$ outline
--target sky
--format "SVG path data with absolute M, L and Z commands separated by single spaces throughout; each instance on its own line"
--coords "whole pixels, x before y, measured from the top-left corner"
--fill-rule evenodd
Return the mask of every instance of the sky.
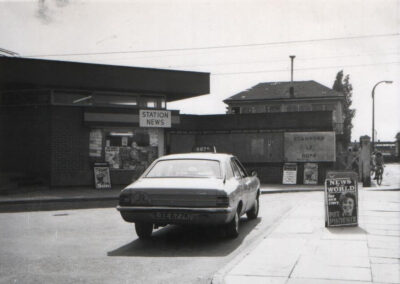
M 375 90 L 375 114 L 376 140 L 393 141 L 396 134 L 400 129 L 400 0 L 291 0 L 237 1 L 215 0 L 202 1 L 186 0 L 132 0 L 128 1 L 72 0 L 0 0 L 0 47 L 16 52 L 23 57 L 180 70 L 206 72 L 210 73 L 210 94 L 167 104 L 169 109 L 178 109 L 185 114 L 225 114 L 226 106 L 222 100 L 262 82 L 290 81 L 290 55 L 295 55 L 294 66 L 294 81 L 313 80 L 331 88 L 337 73 L 340 69 L 349 76 L 353 89 L 353 104 L 356 114 L 353 123 L 352 140 L 358 140 L 361 135 L 371 135 L 372 121 L 372 102 L 371 93 L 375 84 L 384 80 L 394 81 L 392 84 L 381 83 Z

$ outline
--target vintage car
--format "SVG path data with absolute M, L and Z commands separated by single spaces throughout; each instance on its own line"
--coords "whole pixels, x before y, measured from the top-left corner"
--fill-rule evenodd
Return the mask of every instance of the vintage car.
M 258 217 L 259 207 L 260 183 L 255 173 L 248 175 L 245 169 L 236 157 L 228 154 L 212 153 L 187 153 L 163 156 L 154 161 L 139 179 L 121 191 L 117 209 L 125 221 L 135 223 L 136 232 L 140 239 L 150 238 L 154 228 L 171 224 L 215 225 L 224 227 L 226 234 L 231 237 L 237 237 L 239 233 L 239 217 L 246 214 L 248 219 L 254 219 Z

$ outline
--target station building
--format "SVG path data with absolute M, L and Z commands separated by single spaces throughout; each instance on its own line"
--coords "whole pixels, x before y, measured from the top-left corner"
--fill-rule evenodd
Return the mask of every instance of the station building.
M 33 183 L 40 182 L 50 186 L 62 186 L 93 185 L 94 181 L 93 167 L 95 163 L 105 162 L 109 165 L 112 184 L 129 184 L 156 158 L 165 154 L 165 130 L 180 123 L 179 111 L 170 111 L 166 109 L 166 103 L 209 93 L 209 73 L 192 72 L 69 62 L 2 56 L 0 60 L 0 164 L 1 178 L 3 182 Z

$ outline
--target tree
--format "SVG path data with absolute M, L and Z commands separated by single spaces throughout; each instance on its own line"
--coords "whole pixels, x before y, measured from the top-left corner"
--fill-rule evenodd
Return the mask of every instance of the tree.
M 350 108 L 352 103 L 352 92 L 353 88 L 350 82 L 350 76 L 348 75 L 344 76 L 343 69 L 337 73 L 335 82 L 334 83 L 332 89 L 343 94 L 344 95 L 343 112 L 344 117 L 343 134 L 343 141 L 346 146 L 351 142 L 351 134 L 353 126 L 352 121 L 355 115 L 355 110 Z

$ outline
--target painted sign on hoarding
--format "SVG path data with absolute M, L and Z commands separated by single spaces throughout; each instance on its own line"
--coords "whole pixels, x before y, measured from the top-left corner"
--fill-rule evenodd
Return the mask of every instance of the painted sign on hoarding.
M 283 167 L 283 184 L 296 184 L 297 182 L 297 164 L 293 163 L 285 163 Z
M 358 193 L 357 174 L 353 172 L 328 172 L 325 182 L 325 224 L 327 227 L 336 226 L 358 226 Z
M 171 126 L 171 111 L 159 110 L 139 110 L 139 126 L 142 127 L 147 127 L 166 128 L 170 128 Z
M 284 134 L 284 157 L 286 162 L 332 162 L 336 160 L 335 155 L 335 132 L 289 132 Z

